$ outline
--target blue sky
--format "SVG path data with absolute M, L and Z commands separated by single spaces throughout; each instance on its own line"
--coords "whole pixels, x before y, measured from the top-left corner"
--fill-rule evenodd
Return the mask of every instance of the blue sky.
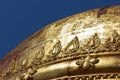
M 21 42 L 38 30 L 47 25 L 55 21 L 68 16 L 81 12 L 87 10 L 101 7 L 115 5 L 120 5 L 120 0 L 0 0 L 0 60 L 6 55 L 7 55 L 8 52 L 14 48 Z

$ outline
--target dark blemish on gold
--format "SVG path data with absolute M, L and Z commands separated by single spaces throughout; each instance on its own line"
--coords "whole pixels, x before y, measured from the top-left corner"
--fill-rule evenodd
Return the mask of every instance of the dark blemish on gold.
M 99 11 L 97 13 L 97 18 L 98 18 L 102 15 L 107 13 L 107 8 L 109 8 L 109 6 L 99 9 Z

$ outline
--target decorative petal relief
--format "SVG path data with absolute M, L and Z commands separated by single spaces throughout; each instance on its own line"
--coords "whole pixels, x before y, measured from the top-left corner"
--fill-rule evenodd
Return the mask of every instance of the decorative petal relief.
M 110 41 L 111 43 L 111 38 L 110 37 L 106 39 L 104 45 L 103 43 L 103 47 L 108 48 L 111 46 Z
M 97 33 L 95 33 L 90 39 L 86 39 L 81 45 L 83 46 L 81 47 L 80 47 L 82 51 L 86 51 L 89 50 L 87 51 L 94 50 L 100 46 L 101 42 L 101 41 Z
M 114 30 L 112 34 L 112 43 L 113 45 L 111 46 L 115 47 L 119 47 L 120 45 L 120 35 Z
M 29 52 L 26 53 L 26 54 L 22 56 L 22 59 L 20 59 L 20 70 L 26 67 L 28 63 L 29 59 Z
M 57 42 L 49 52 L 50 53 L 46 56 L 49 57 L 55 57 L 56 56 L 60 53 L 62 48 L 60 40 L 57 41 Z
M 7 75 L 11 74 L 15 71 L 16 67 L 16 60 L 14 58 L 11 63 L 10 63 L 6 72 Z
M 114 30 L 112 33 L 112 37 L 107 38 L 104 44 L 103 45 L 104 47 L 110 50 L 115 50 L 120 48 L 119 45 L 120 47 L 120 35 Z
M 33 75 L 37 72 L 36 68 L 30 68 L 26 71 L 28 72 L 25 72 L 16 77 L 15 80 L 33 80 Z
M 96 32 L 95 35 L 93 37 L 94 46 L 92 48 L 94 49 L 100 46 L 101 42 L 101 41 L 98 35 L 97 34 Z
M 35 60 L 34 61 L 38 63 L 39 62 L 42 60 L 45 54 L 45 50 L 43 45 L 37 53 L 36 52 Z
M 100 39 L 97 34 L 96 32 L 95 35 L 94 34 L 88 43 L 87 47 L 90 49 L 95 49 L 100 46 L 100 42 L 101 43 Z
M 66 54 L 74 53 L 74 52 L 78 51 L 79 47 L 79 41 L 77 36 L 75 36 L 75 38 L 66 46 L 65 51 Z

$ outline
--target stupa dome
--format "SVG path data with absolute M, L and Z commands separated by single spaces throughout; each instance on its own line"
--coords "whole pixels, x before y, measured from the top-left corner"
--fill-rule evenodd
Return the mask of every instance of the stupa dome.
M 32 35 L 25 40 L 14 49 L 1 61 L 0 66 L 0 80 L 114 80 L 119 80 L 120 78 L 120 6 L 118 5 L 116 6 L 115 6 L 100 8 L 87 11 L 73 15 L 55 22 L 45 27 Z

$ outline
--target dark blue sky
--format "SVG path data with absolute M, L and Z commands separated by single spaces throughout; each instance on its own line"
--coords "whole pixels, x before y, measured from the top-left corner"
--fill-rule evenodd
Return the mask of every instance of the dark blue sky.
M 43 27 L 48 24 L 60 19 L 74 14 L 79 12 L 91 9 L 105 6 L 116 5 L 120 5 L 120 0 L 0 0 L 0 60 L 11 50 L 17 46 L 20 42 L 24 40 L 35 32 L 39 29 Z

